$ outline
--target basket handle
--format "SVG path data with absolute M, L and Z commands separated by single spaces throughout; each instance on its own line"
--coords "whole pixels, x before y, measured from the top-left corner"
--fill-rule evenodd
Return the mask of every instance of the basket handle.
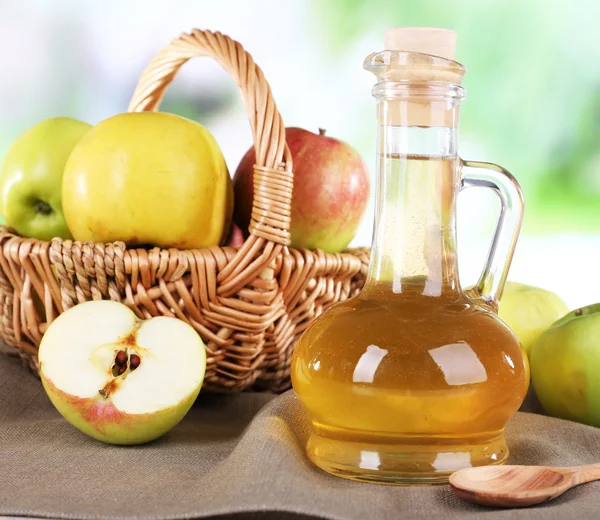
M 262 71 L 239 43 L 221 33 L 194 29 L 190 34 L 184 33 L 161 50 L 149 64 L 142 74 L 128 108 L 129 112 L 156 111 L 168 86 L 181 66 L 193 57 L 212 56 L 233 78 L 240 89 L 248 114 L 256 152 L 256 164 L 254 168 L 254 194 L 252 216 L 249 230 L 251 235 L 285 246 L 290 244 L 290 220 L 293 179 L 291 154 L 285 140 L 285 127 L 278 111 L 268 83 Z

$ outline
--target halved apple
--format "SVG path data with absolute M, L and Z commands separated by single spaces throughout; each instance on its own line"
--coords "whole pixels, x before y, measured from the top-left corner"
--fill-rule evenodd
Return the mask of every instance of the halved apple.
M 166 433 L 184 417 L 196 399 L 203 382 L 206 365 L 206 355 L 203 342 L 195 330 L 184 322 L 173 318 L 159 316 L 142 322 L 126 305 L 112 301 L 93 301 L 77 305 L 60 315 L 48 328 L 42 340 L 38 354 L 42 383 L 51 401 L 64 418 L 80 430 L 96 439 L 112 444 L 139 444 L 151 441 Z

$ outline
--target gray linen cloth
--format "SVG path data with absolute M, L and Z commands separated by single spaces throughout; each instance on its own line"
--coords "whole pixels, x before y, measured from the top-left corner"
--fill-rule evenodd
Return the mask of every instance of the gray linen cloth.
M 277 397 L 265 394 L 202 395 L 185 420 L 163 438 L 146 446 L 118 447 L 103 444 L 84 436 L 59 416 L 45 395 L 40 382 L 15 359 L 0 355 L 0 515 L 51 518 L 93 519 L 260 518 L 294 519 L 303 518 L 346 519 L 503 519 L 575 519 L 600 518 L 600 482 L 578 487 L 556 500 L 545 505 L 524 510 L 493 510 L 465 503 L 453 495 L 448 486 L 400 487 L 356 483 L 330 476 L 312 466 L 305 456 L 304 449 L 310 427 L 307 416 L 292 391 Z M 510 462 L 523 464 L 576 465 L 600 461 L 600 429 L 520 411 L 508 424 L 507 434 L 512 453 Z

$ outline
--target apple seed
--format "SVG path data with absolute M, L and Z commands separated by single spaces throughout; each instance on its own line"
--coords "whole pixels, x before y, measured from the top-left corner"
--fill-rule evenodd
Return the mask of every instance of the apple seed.
M 127 369 L 127 365 L 124 365 L 120 366 L 118 371 L 118 375 L 122 375 L 126 370 Z
M 127 354 L 124 350 L 119 350 L 116 355 L 115 359 L 115 363 L 119 366 L 122 366 L 126 364 L 127 360 Z
M 138 355 L 134 354 L 131 354 L 129 361 L 130 363 L 130 369 L 133 370 L 134 370 L 140 365 L 141 359 Z

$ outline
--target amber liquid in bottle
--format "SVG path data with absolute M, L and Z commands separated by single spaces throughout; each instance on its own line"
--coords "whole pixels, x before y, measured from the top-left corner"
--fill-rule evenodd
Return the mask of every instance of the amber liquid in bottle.
M 369 275 L 365 288 L 357 297 L 332 307 L 314 322 L 297 343 L 292 366 L 293 387 L 311 416 L 314 430 L 306 449 L 311 460 L 326 471 L 361 480 L 399 483 L 443 481 L 449 472 L 461 467 L 504 462 L 508 454 L 503 434 L 504 425 L 520 406 L 528 385 L 528 368 L 519 342 L 485 302 L 478 302 L 460 288 L 455 243 L 455 205 L 459 184 L 457 158 L 389 154 L 381 157 L 387 176 L 379 182 L 378 217 Z

